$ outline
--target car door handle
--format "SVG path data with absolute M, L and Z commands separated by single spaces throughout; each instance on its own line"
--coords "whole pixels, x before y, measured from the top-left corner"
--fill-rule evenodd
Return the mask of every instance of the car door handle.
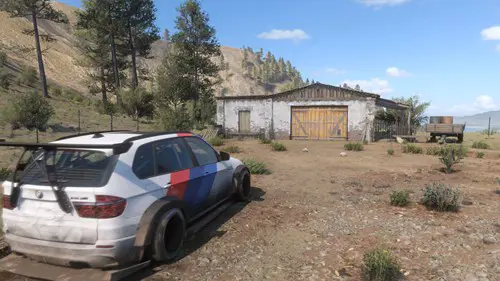
M 163 188 L 167 188 L 171 186 L 171 182 L 166 183 L 164 186 L 163 184 Z
M 207 171 L 203 173 L 206 175 L 208 175 L 210 173 Z

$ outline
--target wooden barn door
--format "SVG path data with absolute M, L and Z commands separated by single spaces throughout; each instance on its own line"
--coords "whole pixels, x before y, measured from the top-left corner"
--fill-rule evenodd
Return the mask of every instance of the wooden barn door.
M 315 140 L 324 140 L 347 139 L 347 123 L 348 111 L 346 106 L 319 106 L 315 107 L 291 107 L 291 133 L 292 139 Z

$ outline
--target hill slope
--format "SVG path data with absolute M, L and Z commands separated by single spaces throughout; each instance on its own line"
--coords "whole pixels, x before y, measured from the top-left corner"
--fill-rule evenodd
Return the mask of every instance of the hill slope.
M 81 55 L 75 45 L 72 26 L 76 20 L 75 12 L 77 8 L 61 3 L 54 2 L 55 8 L 64 12 L 67 16 L 70 22 L 69 24 L 61 24 L 40 20 L 39 25 L 40 33 L 50 35 L 55 40 L 51 42 L 43 42 L 44 55 L 47 77 L 63 87 L 69 87 L 86 94 L 87 90 L 85 85 L 86 69 L 77 65 L 77 61 Z M 218 92 L 219 96 L 222 92 L 226 95 L 261 95 L 275 93 L 280 86 L 290 81 L 285 79 L 279 83 L 261 83 L 243 74 L 242 66 L 243 53 L 241 49 L 224 46 L 221 48 L 225 61 L 228 65 L 228 69 L 220 72 L 223 82 Z M 25 18 L 10 18 L 6 12 L 0 12 L 0 25 L 2 29 L 0 36 L 0 49 L 8 54 L 9 58 L 22 64 L 37 67 L 33 36 L 24 34 L 23 30 L 32 28 L 31 21 Z M 152 52 L 154 59 L 142 60 L 142 63 L 147 64 L 147 69 L 154 70 L 164 53 L 165 42 L 155 42 Z M 259 59 L 252 53 L 248 58 L 249 62 L 257 64 Z
M 491 116 L 491 127 L 494 128 L 500 128 L 500 111 L 488 111 L 490 112 L 486 112 L 470 116 L 466 116 L 454 117 L 454 123 L 466 123 L 468 128 L 469 127 L 487 128 L 489 119 Z

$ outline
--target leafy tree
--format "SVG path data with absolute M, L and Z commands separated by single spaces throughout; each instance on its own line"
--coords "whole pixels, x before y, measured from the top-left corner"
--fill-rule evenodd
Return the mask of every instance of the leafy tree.
M 12 138 L 14 134 L 14 130 L 18 129 L 21 127 L 20 122 L 20 115 L 19 102 L 16 102 L 10 101 L 2 108 L 1 113 L 0 111 L 2 121 L 8 124 L 9 124 L 11 131 L 10 130 L 10 135 Z
M 0 10 L 8 12 L 11 17 L 31 17 L 33 28 L 33 33 L 35 41 L 40 79 L 42 86 L 42 92 L 45 97 L 48 97 L 47 83 L 40 41 L 40 36 L 38 28 L 38 19 L 44 19 L 56 22 L 63 22 L 67 23 L 68 21 L 67 17 L 61 12 L 54 9 L 49 0 L 2 0 L 0 3 Z
M 122 0 L 118 2 L 123 3 L 123 9 L 120 18 L 126 28 L 128 36 L 124 38 L 127 43 L 129 49 L 128 52 L 131 56 L 132 78 L 131 84 L 133 90 L 138 86 L 137 54 L 139 56 L 147 57 L 150 53 L 152 43 L 160 39 L 159 34 L 158 36 L 159 30 L 155 24 L 156 18 L 156 11 L 153 0 Z
M 127 115 L 131 117 L 135 120 L 137 125 L 136 128 L 139 132 L 139 124 L 140 118 L 147 117 L 152 117 L 154 112 L 153 95 L 141 87 L 134 89 L 124 89 L 120 91 L 120 105 L 122 109 Z
M 36 130 L 37 138 L 38 143 L 38 131 L 45 131 L 47 127 L 48 122 L 54 113 L 54 110 L 47 99 L 40 99 L 37 91 L 33 91 L 29 93 L 24 95 L 17 101 L 19 103 L 14 107 L 18 108 L 19 120 L 19 124 L 23 127 L 31 131 Z
M 170 58 L 173 62 L 180 75 L 178 85 L 182 87 L 183 96 L 183 100 L 188 101 L 192 101 L 194 104 L 193 120 L 195 124 L 202 125 L 213 122 L 213 118 L 215 114 L 215 101 L 213 97 L 216 85 L 220 82 L 218 73 L 221 68 L 213 58 L 221 56 L 220 46 L 215 36 L 216 31 L 213 27 L 209 25 L 209 16 L 201 9 L 199 1 L 195 0 L 188 0 L 178 8 L 179 15 L 176 20 L 176 27 L 177 31 L 172 37 L 172 43 L 176 51 L 171 53 Z M 204 109 L 209 107 L 212 112 L 209 115 Z
M 164 57 L 161 64 L 158 68 L 157 73 L 155 78 L 156 82 L 156 89 L 154 98 L 157 118 L 160 120 L 165 130 L 187 130 L 192 128 L 192 122 L 187 109 L 187 98 L 183 89 L 191 82 L 182 78 L 182 74 L 177 70 L 177 63 L 172 59 L 176 57 L 174 53 L 176 49 L 171 49 Z
M 361 89 L 359 85 L 357 83 L 355 86 L 355 90 L 360 91 L 361 91 Z
M 430 102 L 420 102 L 419 96 L 414 96 L 407 98 L 404 97 L 394 98 L 393 97 L 393 101 L 404 104 L 408 105 L 409 107 L 404 116 L 402 122 L 406 122 L 409 112 L 410 116 L 411 132 L 413 134 L 416 128 L 421 127 L 423 123 L 428 122 L 428 116 L 425 115 L 425 112 L 430 105 Z M 377 111 L 376 118 L 390 122 L 394 122 L 399 119 L 400 113 L 396 110 L 389 109 L 385 111 L 383 110 Z

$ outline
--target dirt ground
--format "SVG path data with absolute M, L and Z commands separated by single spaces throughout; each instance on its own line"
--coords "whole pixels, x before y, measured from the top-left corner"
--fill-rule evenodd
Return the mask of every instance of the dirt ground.
M 386 247 L 398 258 L 406 275 L 405 280 L 467 281 L 500 281 L 500 196 L 494 192 L 500 188 L 500 162 L 499 151 L 488 151 L 484 159 L 476 158 L 474 150 L 456 167 L 457 173 L 445 174 L 440 171 L 441 165 L 436 156 L 402 154 L 397 143 L 379 143 L 366 145 L 363 152 L 348 152 L 347 157 L 340 157 L 344 142 L 313 142 L 283 141 L 289 151 L 273 152 L 268 145 L 259 144 L 256 140 L 242 141 L 229 141 L 229 145 L 238 145 L 244 152 L 231 155 L 239 159 L 252 158 L 265 162 L 272 171 L 271 175 L 253 176 L 254 200 L 246 205 L 235 205 L 186 244 L 184 257 L 172 264 L 159 266 L 150 271 L 135 276 L 129 280 L 208 280 L 360 280 L 363 253 L 379 245 Z M 440 213 L 427 210 L 418 203 L 426 185 L 432 182 L 442 182 L 460 188 L 468 202 L 458 213 Z M 408 207 L 400 208 L 389 205 L 389 193 L 401 189 L 410 189 L 412 203 Z M 386 150 L 391 147 L 397 152 L 390 157 Z M 431 144 L 417 144 L 425 148 Z

